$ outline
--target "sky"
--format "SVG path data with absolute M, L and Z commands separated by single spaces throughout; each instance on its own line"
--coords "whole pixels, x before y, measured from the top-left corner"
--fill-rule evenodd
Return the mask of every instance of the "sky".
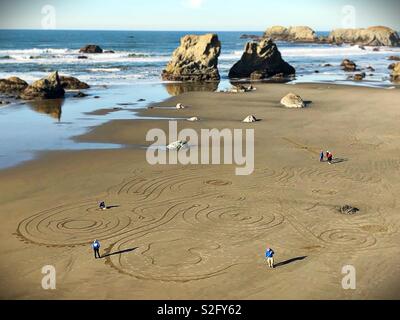
M 69 29 L 92 30 L 148 30 L 217 31 L 263 31 L 268 27 L 275 25 L 289 26 L 294 25 L 307 25 L 318 31 L 328 31 L 335 28 L 348 27 L 366 27 L 374 25 L 385 25 L 400 31 L 400 0 L 250 0 L 246 1 L 240 0 L 0 0 L 0 29 Z

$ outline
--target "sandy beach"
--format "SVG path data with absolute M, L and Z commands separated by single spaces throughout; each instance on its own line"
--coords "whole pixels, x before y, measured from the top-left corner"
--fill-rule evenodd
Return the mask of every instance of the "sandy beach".
M 239 94 L 216 92 L 187 92 L 141 111 L 141 115 L 153 120 L 113 120 L 75 139 L 80 141 L 122 144 L 122 149 L 43 153 L 35 160 L 0 172 L 0 210 L 2 218 L 0 237 L 0 299 L 323 299 L 398 299 L 400 222 L 397 195 L 400 189 L 399 90 L 320 84 L 258 84 L 257 91 Z M 157 127 L 168 132 L 168 118 L 178 118 L 178 129 L 255 129 L 255 170 L 251 176 L 235 176 L 235 165 L 149 165 L 146 160 L 146 132 Z M 53 265 L 57 271 L 57 291 L 42 290 L 42 266 Z M 279 102 L 288 92 L 294 92 L 310 103 L 306 109 L 284 109 Z M 357 290 L 344 290 L 342 268 L 348 264 L 357 269 Z M 267 245 L 276 251 L 277 269 L 268 270 L 264 256 Z M 331 150 L 338 162 L 334 164 L 319 163 L 320 150 Z M 96 237 L 102 244 L 103 259 L 95 261 L 90 244 Z M 340 214 L 338 207 L 351 204 L 361 211 L 351 216 Z M 253 124 L 240 122 L 251 113 L 262 120 Z M 98 211 L 98 202 L 104 199 L 111 209 Z M 179 102 L 189 107 L 183 110 L 172 109 Z M 201 121 L 193 123 L 183 120 L 194 116 Z M 99 110 L 99 115 L 113 110 Z

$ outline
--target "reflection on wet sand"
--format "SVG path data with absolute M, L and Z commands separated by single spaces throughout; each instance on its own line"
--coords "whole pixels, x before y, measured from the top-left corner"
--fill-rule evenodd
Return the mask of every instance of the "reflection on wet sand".
M 208 83 L 164 83 L 164 85 L 167 91 L 171 96 L 175 96 L 188 92 L 196 91 L 209 92 L 213 92 L 217 90 L 219 85 L 219 82 L 210 82 Z
M 46 114 L 58 120 L 59 121 L 61 121 L 62 111 L 62 107 L 64 103 L 64 99 L 54 99 L 50 100 L 46 100 L 30 101 L 27 104 L 31 109 L 39 113 Z
M 278 78 L 272 78 L 260 80 L 251 80 L 247 79 L 239 80 L 231 80 L 229 81 L 232 86 L 239 86 L 243 85 L 245 86 L 250 85 L 254 85 L 258 83 L 265 83 L 284 84 L 289 83 L 297 79 L 293 78 L 285 77 L 281 78 L 277 77 Z

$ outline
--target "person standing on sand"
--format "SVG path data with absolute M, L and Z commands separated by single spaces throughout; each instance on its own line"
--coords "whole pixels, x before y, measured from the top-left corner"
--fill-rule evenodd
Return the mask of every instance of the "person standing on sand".
M 269 248 L 268 248 L 266 252 L 266 257 L 268 265 L 268 267 L 273 269 L 274 267 L 274 255 L 275 253 L 273 249 Z
M 333 154 L 329 151 L 327 151 L 327 155 L 328 163 L 331 164 L 332 164 L 333 156 Z
M 100 251 L 100 242 L 97 240 L 95 240 L 92 245 L 92 247 L 94 251 L 95 260 L 96 259 L 101 258 Z
M 100 210 L 106 210 L 106 206 L 104 201 L 102 201 L 99 206 Z
M 323 162 L 324 160 L 324 153 L 325 152 L 321 151 L 320 156 L 320 162 Z

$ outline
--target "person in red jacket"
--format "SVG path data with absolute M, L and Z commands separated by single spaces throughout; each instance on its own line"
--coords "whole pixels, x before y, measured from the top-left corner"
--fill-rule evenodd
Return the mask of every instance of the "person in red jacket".
M 333 154 L 329 151 L 327 151 L 327 155 L 328 163 L 331 164 L 332 164 L 333 158 Z

